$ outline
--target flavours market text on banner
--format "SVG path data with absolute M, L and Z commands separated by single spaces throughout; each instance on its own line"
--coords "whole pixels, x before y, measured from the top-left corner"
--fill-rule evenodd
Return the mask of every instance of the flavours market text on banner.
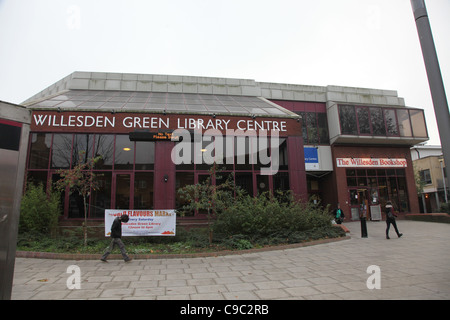
M 105 236 L 109 238 L 111 231 L 111 226 L 115 218 L 124 214 L 128 214 L 129 218 L 128 223 L 122 223 L 122 236 L 175 236 L 176 232 L 176 214 L 175 210 L 167 210 L 163 209 L 161 210 L 105 210 Z

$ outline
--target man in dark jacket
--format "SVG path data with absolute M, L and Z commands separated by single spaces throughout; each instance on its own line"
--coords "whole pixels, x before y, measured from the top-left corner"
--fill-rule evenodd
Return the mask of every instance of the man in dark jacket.
M 111 237 L 112 239 L 110 244 L 106 249 L 103 255 L 100 260 L 104 262 L 107 262 L 107 258 L 116 245 L 118 246 L 125 262 L 128 262 L 132 260 L 127 254 L 123 242 L 121 241 L 122 231 L 122 222 L 126 224 L 129 220 L 129 219 L 128 215 L 124 214 L 124 215 L 115 218 L 112 225 L 111 230 Z

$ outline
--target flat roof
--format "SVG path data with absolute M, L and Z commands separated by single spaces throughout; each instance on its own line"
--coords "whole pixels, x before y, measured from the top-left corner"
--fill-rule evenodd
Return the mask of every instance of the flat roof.
M 253 116 L 298 118 L 298 115 L 268 100 L 281 100 L 329 103 L 343 103 L 400 107 L 405 107 L 404 99 L 398 96 L 396 90 L 390 90 L 348 87 L 331 85 L 325 86 L 320 86 L 259 82 L 249 79 L 243 79 L 185 76 L 120 73 L 90 72 L 75 71 L 27 100 L 22 104 L 31 109 L 95 111 L 134 112 L 157 113 L 161 112 L 174 113 L 233 115 L 241 116 L 246 115 Z

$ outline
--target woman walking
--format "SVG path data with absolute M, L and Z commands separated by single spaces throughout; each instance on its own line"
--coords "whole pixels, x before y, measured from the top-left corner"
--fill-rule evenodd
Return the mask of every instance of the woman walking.
M 404 234 L 400 233 L 399 234 L 398 228 L 396 224 L 396 220 L 395 219 L 397 216 L 394 211 L 391 201 L 387 201 L 386 206 L 386 212 L 385 210 L 386 216 L 386 222 L 387 226 L 386 231 L 386 239 L 390 239 L 389 234 L 390 225 L 392 224 L 399 238 Z

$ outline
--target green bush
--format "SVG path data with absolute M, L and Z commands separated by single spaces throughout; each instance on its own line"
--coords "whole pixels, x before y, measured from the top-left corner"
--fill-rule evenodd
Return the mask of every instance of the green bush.
M 55 231 L 58 223 L 58 217 L 60 213 L 60 194 L 51 192 L 47 197 L 42 184 L 36 185 L 30 183 L 22 199 L 21 204 L 19 228 L 19 232 L 26 233 L 51 234 Z
M 303 203 L 294 200 L 293 196 L 289 193 L 282 196 L 274 196 L 270 193 L 265 193 L 256 197 L 246 195 L 241 195 L 227 208 L 222 212 L 216 216 L 216 220 L 214 223 L 214 232 L 221 234 L 226 238 L 235 235 L 242 235 L 251 238 L 271 237 L 277 234 L 303 231 L 323 228 L 331 226 L 331 220 L 327 208 L 324 209 L 316 205 L 311 202 Z

